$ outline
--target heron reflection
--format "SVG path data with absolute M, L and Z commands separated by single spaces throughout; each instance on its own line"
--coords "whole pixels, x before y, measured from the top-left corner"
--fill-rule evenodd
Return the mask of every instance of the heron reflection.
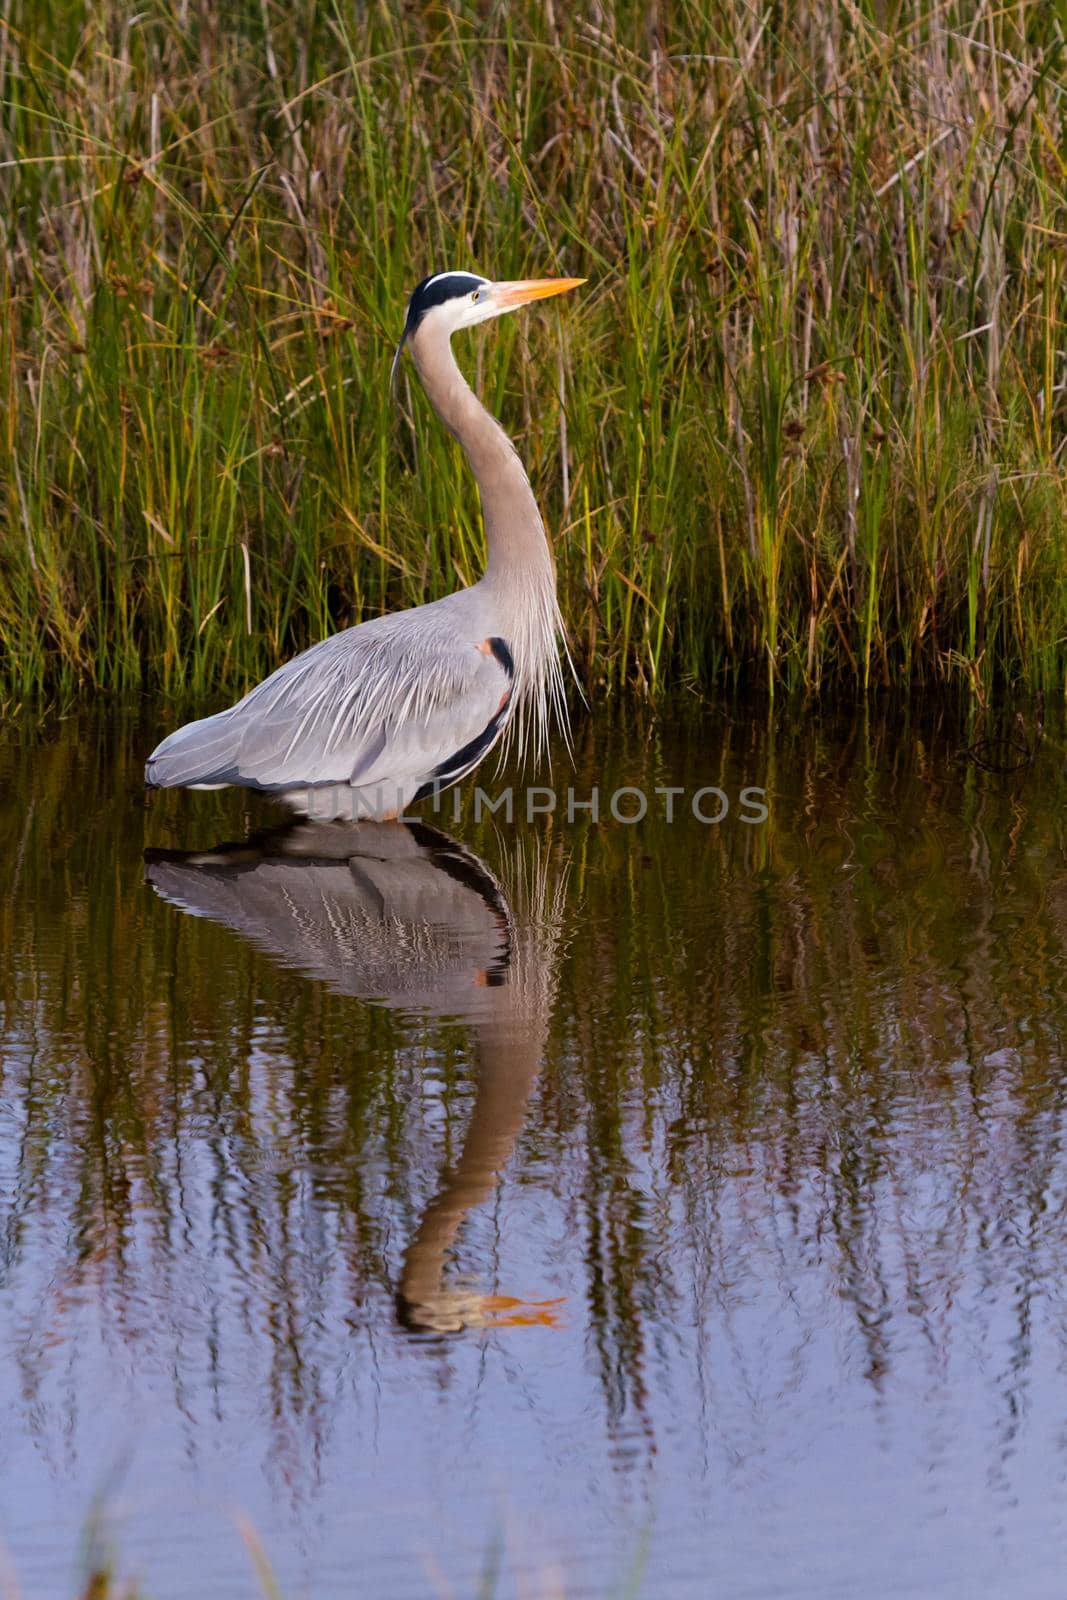
M 517 1142 L 541 1063 L 554 995 L 563 883 L 544 853 L 514 853 L 507 866 L 508 889 L 468 848 L 428 824 L 296 823 L 205 852 L 145 851 L 146 879 L 164 901 L 233 929 L 270 956 L 343 994 L 413 1014 L 461 1020 L 470 1026 L 477 1069 L 475 1100 L 462 1150 L 423 1214 L 406 1251 L 396 1293 L 398 1319 L 410 1330 L 444 1333 L 475 1327 L 554 1322 L 559 1301 L 526 1301 L 446 1280 L 449 1259 L 466 1216 L 491 1196 Z

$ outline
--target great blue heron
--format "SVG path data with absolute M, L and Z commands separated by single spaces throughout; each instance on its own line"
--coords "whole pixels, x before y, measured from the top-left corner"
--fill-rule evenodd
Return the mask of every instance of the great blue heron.
M 484 575 L 474 586 L 421 606 L 375 618 L 323 640 L 274 672 L 233 707 L 185 726 L 165 738 L 148 759 L 144 779 L 149 787 L 215 788 L 236 785 L 267 791 L 318 816 L 385 819 L 402 815 L 405 806 L 466 776 L 507 731 L 522 752 L 544 753 L 552 716 L 566 717 L 554 562 L 528 476 L 509 438 L 476 398 L 453 359 L 452 334 L 585 282 L 574 278 L 497 282 L 453 270 L 424 279 L 411 296 L 393 371 L 406 343 L 434 410 L 465 450 L 480 489 L 489 558 Z

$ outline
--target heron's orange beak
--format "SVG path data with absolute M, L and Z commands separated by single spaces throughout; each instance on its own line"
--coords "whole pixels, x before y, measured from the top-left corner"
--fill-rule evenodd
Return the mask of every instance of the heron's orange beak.
M 501 282 L 493 285 L 493 297 L 502 310 L 511 310 L 532 301 L 564 293 L 586 282 L 585 278 L 544 279 Z

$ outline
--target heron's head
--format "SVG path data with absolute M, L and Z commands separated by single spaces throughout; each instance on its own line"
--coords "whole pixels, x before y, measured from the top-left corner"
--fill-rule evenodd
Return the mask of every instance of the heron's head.
M 475 274 L 458 271 L 448 271 L 427 277 L 416 287 L 409 301 L 405 327 L 393 361 L 394 375 L 405 344 L 414 340 L 421 331 L 439 331 L 450 337 L 453 333 L 508 313 L 532 301 L 562 293 L 585 282 L 581 277 L 494 282 Z

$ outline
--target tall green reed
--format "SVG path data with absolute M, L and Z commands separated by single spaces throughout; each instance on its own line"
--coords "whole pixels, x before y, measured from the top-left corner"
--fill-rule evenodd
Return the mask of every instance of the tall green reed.
M 96 689 L 227 697 L 324 632 L 475 579 L 484 549 L 476 496 L 464 463 L 405 371 L 394 409 L 386 378 L 408 291 L 428 270 L 463 263 L 500 277 L 570 271 L 591 279 L 578 298 L 470 338 L 459 356 L 523 450 L 553 533 L 578 668 L 591 685 L 869 689 L 960 678 L 985 693 L 1000 682 L 1059 691 L 1067 664 L 1064 438 L 1065 59 L 1062 18 L 1034 0 L 778 7 L 681 3 L 667 15 L 635 0 L 611 0 L 587 17 L 536 4 L 382 9 L 159 0 L 138 12 L 73 0 L 50 10 L 13 0 L 0 27 L 0 395 L 0 692 L 7 701 Z

